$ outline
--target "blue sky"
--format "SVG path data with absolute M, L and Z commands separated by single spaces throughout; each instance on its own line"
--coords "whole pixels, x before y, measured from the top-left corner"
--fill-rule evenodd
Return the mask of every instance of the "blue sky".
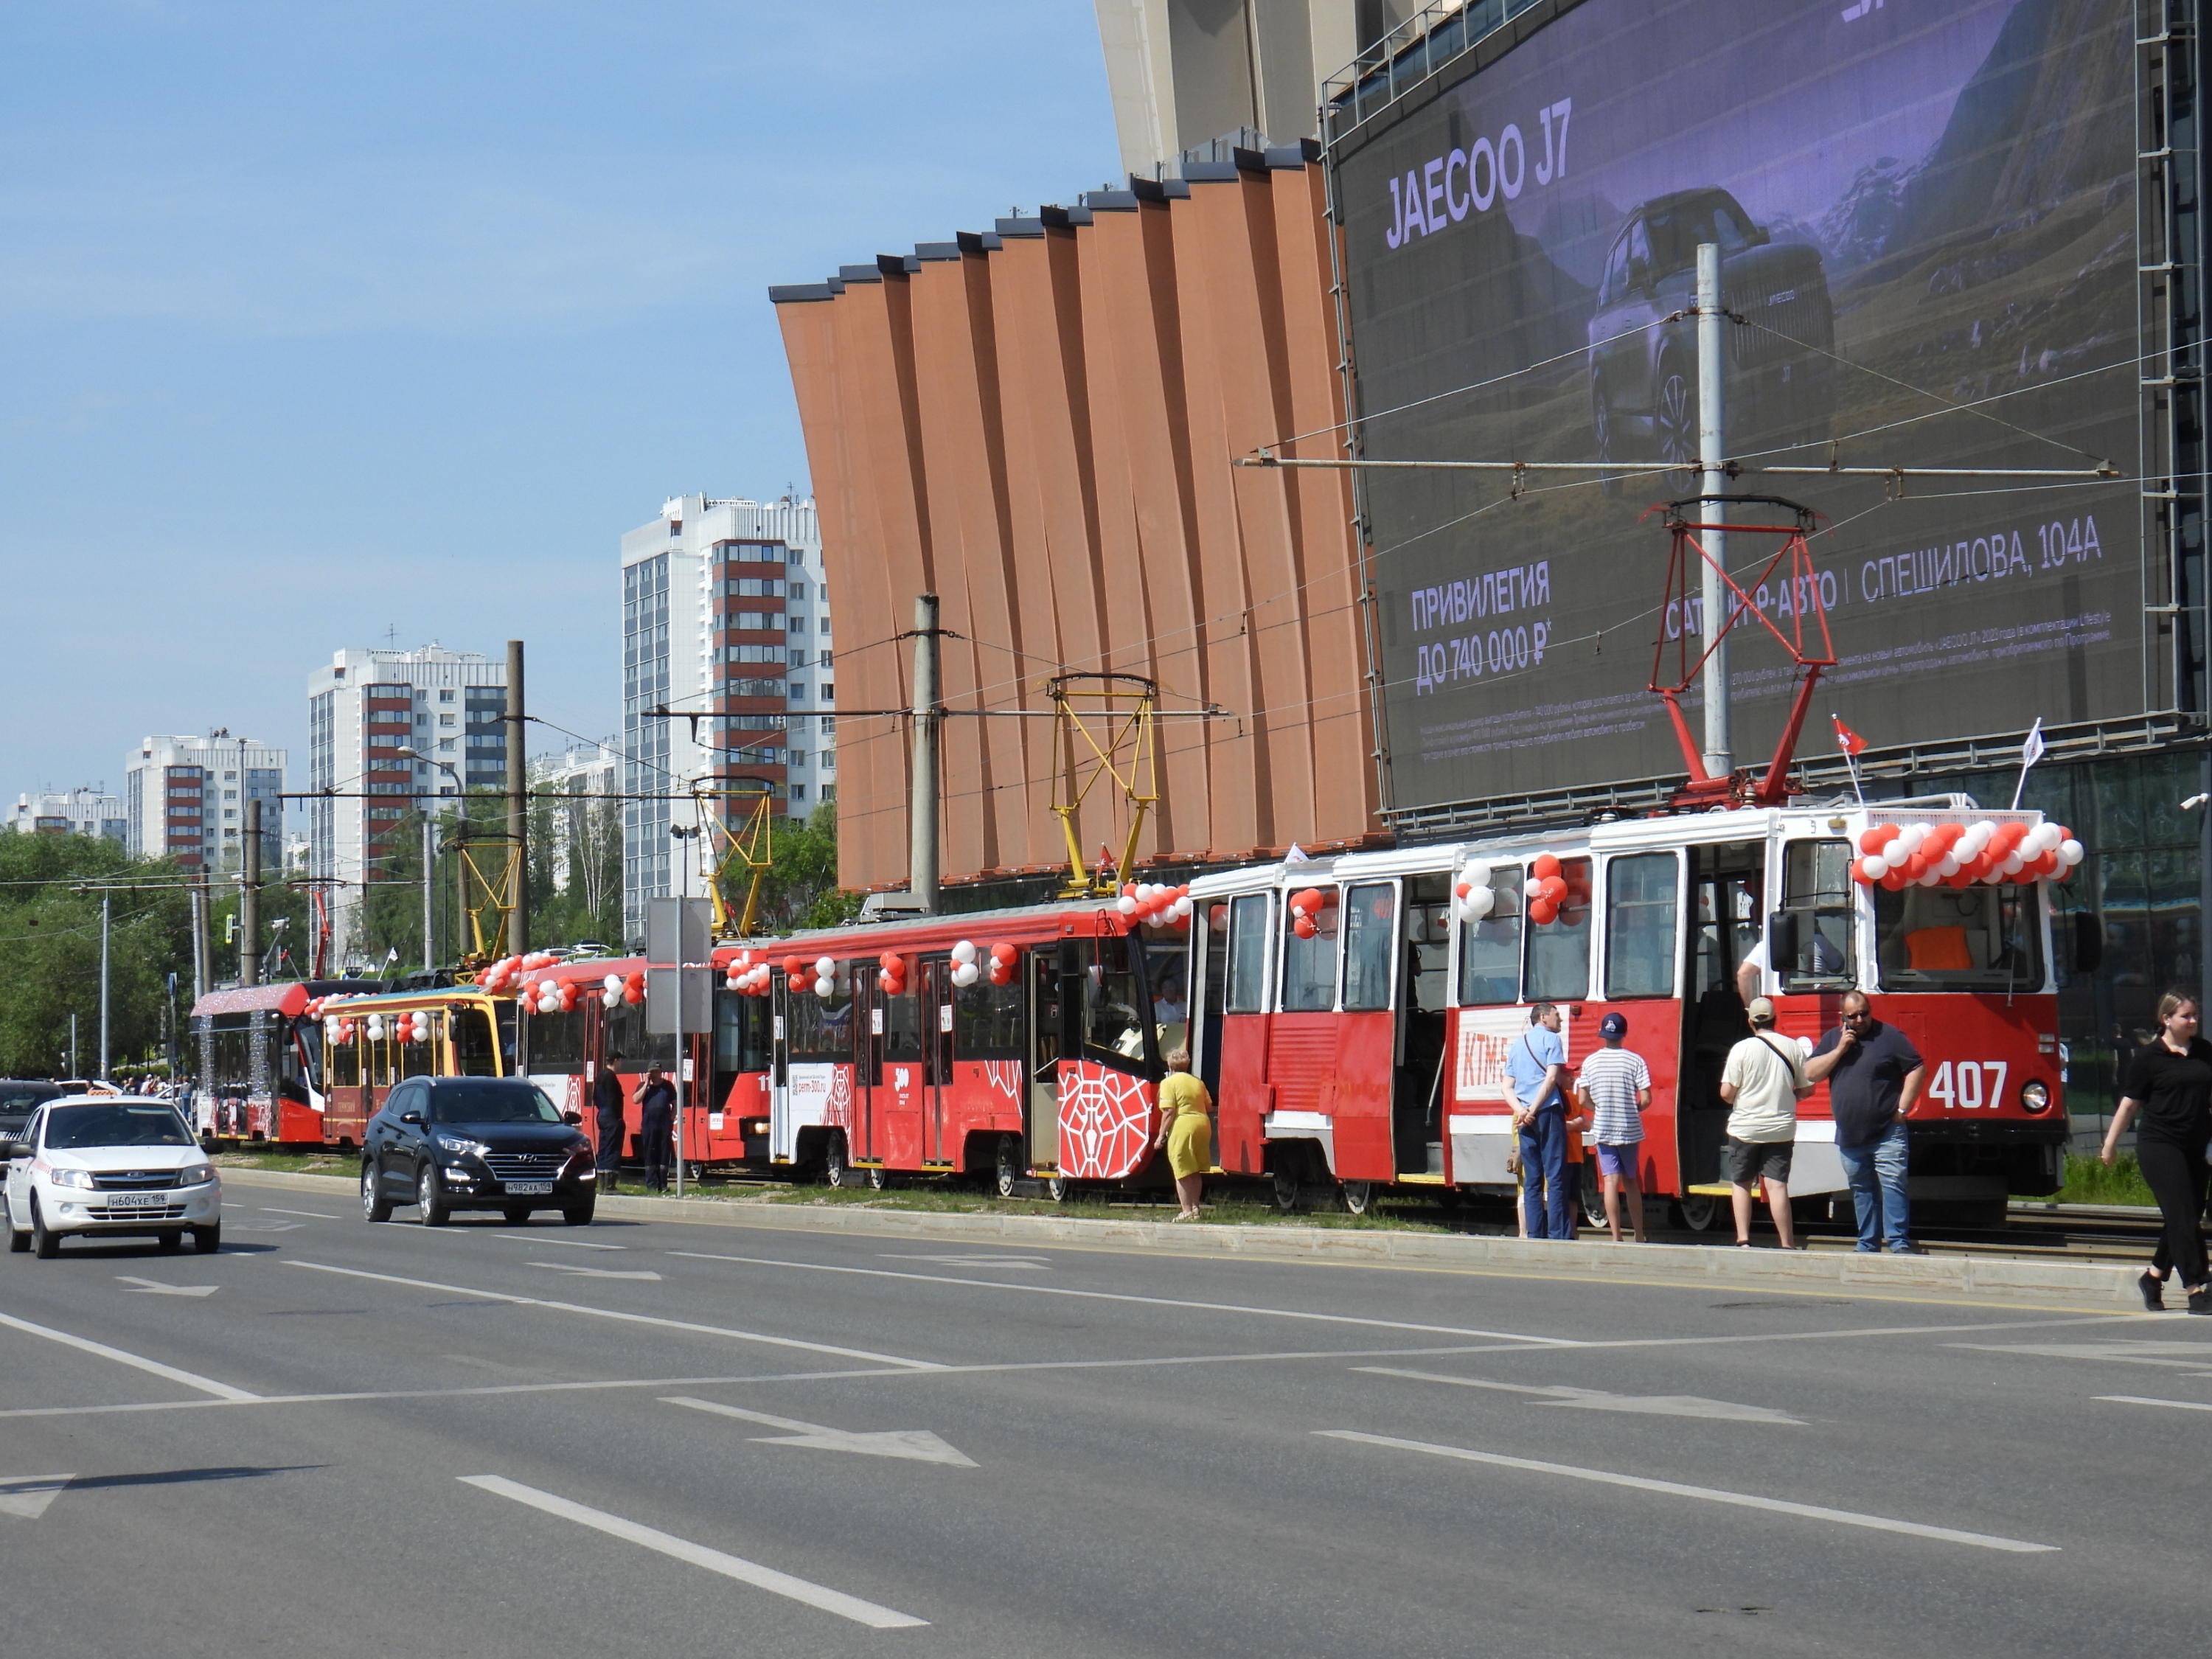
M 541 1 L 16 0 L 0 19 L 0 793 L 121 781 L 125 754 L 145 732 L 228 728 L 291 746 L 295 781 L 306 778 L 304 677 L 337 647 L 427 641 L 497 655 L 509 636 L 529 641 L 532 711 L 584 732 L 612 730 L 619 713 L 618 535 L 652 519 L 668 494 L 775 495 L 808 471 L 767 289 L 1095 188 L 1118 166 L 1094 14 L 1089 0 L 851 0 L 838 5 Z

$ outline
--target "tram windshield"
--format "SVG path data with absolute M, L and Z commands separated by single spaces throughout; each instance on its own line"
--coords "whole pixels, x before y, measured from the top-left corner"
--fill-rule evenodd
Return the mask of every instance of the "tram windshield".
M 1963 889 L 1910 886 L 1897 892 L 1875 890 L 1877 957 L 1883 988 L 1899 991 L 2039 990 L 2045 981 L 2038 889 L 2033 884 L 1975 885 Z

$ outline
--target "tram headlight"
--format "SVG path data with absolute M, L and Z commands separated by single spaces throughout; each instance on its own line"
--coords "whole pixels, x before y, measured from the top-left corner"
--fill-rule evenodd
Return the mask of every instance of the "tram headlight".
M 2021 1085 L 2019 1099 L 2023 1110 L 2031 1115 L 2039 1115 L 2049 1109 L 2051 1103 L 2051 1096 L 2049 1087 L 2042 1080 L 2031 1079 Z

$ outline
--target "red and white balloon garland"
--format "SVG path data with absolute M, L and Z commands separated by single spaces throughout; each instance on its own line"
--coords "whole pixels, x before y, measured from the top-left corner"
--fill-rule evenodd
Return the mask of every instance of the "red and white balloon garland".
M 952 960 L 951 980 L 956 988 L 967 988 L 987 977 L 993 986 L 1003 987 L 1012 983 L 1019 957 L 1018 947 L 1008 942 L 994 942 L 986 950 L 966 939 L 957 942 L 951 951 Z
M 1174 885 L 1139 883 L 1124 884 L 1115 902 L 1116 910 L 1124 916 L 1133 917 L 1149 926 L 1171 926 L 1179 930 L 1188 930 L 1194 907 L 1188 884 Z
M 1910 886 L 1964 888 L 1972 884 L 2068 878 L 2086 855 L 2084 848 L 2065 827 L 2046 822 L 2041 824 L 2002 823 L 1985 819 L 1966 823 L 1875 824 L 1859 837 L 1861 857 L 1854 861 L 1850 872 L 1854 881 L 1893 891 Z
M 1288 913 L 1291 931 L 1301 939 L 1312 939 L 1321 933 L 1324 912 L 1338 903 L 1338 890 L 1333 887 L 1328 889 L 1309 888 L 1291 896 Z
M 765 953 L 746 950 L 732 960 L 726 971 L 726 988 L 738 994 L 758 997 L 769 995 L 772 988 L 773 968 Z

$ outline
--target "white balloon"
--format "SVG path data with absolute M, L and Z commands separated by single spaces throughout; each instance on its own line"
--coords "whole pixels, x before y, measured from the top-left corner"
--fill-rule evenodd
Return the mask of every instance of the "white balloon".
M 975 962 L 971 960 L 956 964 L 951 974 L 953 983 L 957 987 L 964 988 L 975 983 L 981 975 L 981 971 Z
M 969 963 L 975 961 L 978 953 L 976 945 L 971 941 L 963 939 L 957 943 L 951 949 L 951 955 L 953 961 L 959 963 Z
M 1925 839 L 1929 832 L 1929 826 L 1923 823 L 1917 823 L 1904 827 L 1899 838 L 1905 842 L 1908 850 L 1916 850 Z
M 2007 856 L 2001 867 L 2001 873 L 2007 875 L 2017 874 L 2023 866 L 2024 861 L 2019 853 L 2015 852 Z
M 1887 842 L 1881 849 L 1880 855 L 1891 867 L 1901 864 L 1909 854 L 1910 849 L 1901 835 Z
M 1960 861 L 1955 854 L 1947 854 L 1936 867 L 1936 873 L 1946 878 L 1956 875 L 1960 866 Z
M 617 993 L 622 989 L 623 981 L 619 975 L 609 974 L 602 981 L 603 989 Z
M 1543 890 L 1541 880 L 1532 876 L 1527 879 L 1522 887 L 1523 896 L 1534 899 L 1540 896 Z
M 1494 908 L 1497 896 L 1492 889 L 1486 885 L 1478 884 L 1472 887 L 1462 904 L 1462 909 L 1468 918 L 1478 921 L 1488 916 Z
M 1137 901 L 1133 896 L 1124 894 L 1116 900 L 1116 908 L 1120 914 L 1125 916 L 1133 915 L 1137 908 Z
M 2069 838 L 2062 842 L 2058 850 L 2067 867 L 2075 866 L 2081 863 L 2085 856 L 2085 848 L 2078 839 Z
M 1877 854 L 1866 856 L 1862 861 L 1862 866 L 1865 874 L 1872 880 L 1878 881 L 1887 876 L 1892 866 L 1892 863 L 1886 856 Z
M 1176 898 L 1170 908 L 1174 915 L 1178 918 L 1188 919 L 1194 914 L 1194 902 L 1189 896 L 1186 895 Z
M 1489 886 L 1493 873 L 1492 865 L 1487 861 L 1477 860 L 1469 862 L 1462 868 L 1462 878 L 1474 887 L 1479 888 Z

